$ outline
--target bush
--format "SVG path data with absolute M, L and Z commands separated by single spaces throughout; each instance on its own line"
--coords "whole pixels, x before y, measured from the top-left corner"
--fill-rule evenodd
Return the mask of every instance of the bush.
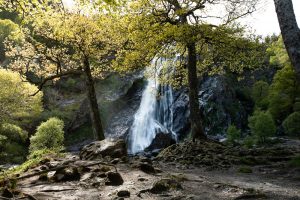
M 284 120 L 283 125 L 285 132 L 286 133 L 291 136 L 296 136 L 300 137 L 300 112 L 295 112 L 291 114 Z
M 237 140 L 239 140 L 241 135 L 241 131 L 240 130 L 235 127 L 237 126 L 231 125 L 230 125 L 227 130 L 227 142 L 229 143 L 233 143 Z
M 27 132 L 23 130 L 19 127 L 15 125 L 6 123 L 1 125 L 0 130 L 0 148 L 1 152 L 0 157 L 1 160 L 0 163 L 22 163 L 26 157 L 27 151 L 27 147 L 26 149 L 25 143 L 28 137 L 28 136 Z
M 256 142 L 255 138 L 251 136 L 247 136 L 243 141 L 243 145 L 248 148 L 249 148 L 253 147 Z
M 270 113 L 268 112 L 259 111 L 255 111 L 253 116 L 249 117 L 248 122 L 249 120 L 249 126 L 253 135 L 261 141 L 259 142 L 265 143 L 268 136 L 269 137 L 274 136 L 276 132 L 276 128 L 275 123 Z
M 19 143 L 25 143 L 28 137 L 28 133 L 18 126 L 13 124 L 5 123 L 6 124 L 2 124 L 0 128 L 0 135 L 5 136 L 6 136 L 8 140 L 13 141 Z
M 56 151 L 60 151 L 63 147 L 64 137 L 64 133 L 63 129 L 64 125 L 63 121 L 57 118 L 50 118 L 45 122 L 41 123 L 41 124 L 37 129 L 37 131 L 35 135 L 30 138 L 30 148 L 29 148 L 31 153 L 37 150 L 48 149 L 50 149 Z

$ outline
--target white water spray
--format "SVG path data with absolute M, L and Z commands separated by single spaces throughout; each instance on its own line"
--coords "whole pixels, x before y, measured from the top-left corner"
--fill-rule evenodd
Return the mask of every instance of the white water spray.
M 142 94 L 142 98 L 140 106 L 134 117 L 134 121 L 129 134 L 129 153 L 135 154 L 136 153 L 141 152 L 151 144 L 157 133 L 161 132 L 166 133 L 172 133 L 175 140 L 176 139 L 176 135 L 173 130 L 173 113 L 172 109 L 173 97 L 173 92 L 171 86 L 165 85 L 160 85 L 159 82 L 158 77 L 162 68 L 163 61 L 159 59 L 158 62 L 160 65 L 154 73 L 154 77 L 148 78 L 146 87 Z

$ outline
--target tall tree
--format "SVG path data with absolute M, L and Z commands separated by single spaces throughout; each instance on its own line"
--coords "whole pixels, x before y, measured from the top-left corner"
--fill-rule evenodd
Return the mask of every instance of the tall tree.
M 27 24 L 29 24 L 29 28 L 24 28 L 27 37 L 26 42 L 21 46 L 7 44 L 10 50 L 8 54 L 13 61 L 10 67 L 24 73 L 32 72 L 40 76 L 39 86 L 39 90 L 42 90 L 43 86 L 49 81 L 58 79 L 64 76 L 75 74 L 80 74 L 84 76 L 85 80 L 91 116 L 92 126 L 95 136 L 99 141 L 105 138 L 94 86 L 94 79 L 93 75 L 101 75 L 101 71 L 106 69 L 116 46 L 115 39 L 112 39 L 114 27 L 114 19 L 110 16 L 102 12 L 95 15 L 87 15 L 88 12 L 92 13 L 90 6 L 82 6 L 78 12 L 68 12 L 62 9 L 42 9 L 40 13 L 36 11 L 27 18 Z
M 300 30 L 297 23 L 294 11 L 292 0 L 274 0 L 277 15 L 284 43 L 288 53 L 289 57 L 294 68 L 297 76 L 298 81 L 300 84 Z
M 203 74 L 203 71 L 199 72 L 199 68 L 204 68 L 204 65 L 209 67 L 214 71 L 212 63 L 216 66 L 222 65 L 218 62 L 222 60 L 215 55 L 222 54 L 218 47 L 222 46 L 223 52 L 228 55 L 229 50 L 224 51 L 224 46 L 234 43 L 236 37 L 241 32 L 240 29 L 231 29 L 226 26 L 241 17 L 253 12 L 255 7 L 256 1 L 249 1 L 213 0 L 209 1 L 203 0 L 184 1 L 174 0 L 145 0 L 130 4 L 130 7 L 134 9 L 136 14 L 133 18 L 137 21 L 128 26 L 129 32 L 129 38 L 124 51 L 139 49 L 143 56 L 135 53 L 131 54 L 127 61 L 125 58 L 125 65 L 130 65 L 130 62 L 138 65 L 142 65 L 135 60 L 142 59 L 148 61 L 152 59 L 156 56 L 165 56 L 164 52 L 171 52 L 176 45 L 175 52 L 173 50 L 173 55 L 180 53 L 182 58 L 185 57 L 188 59 L 180 59 L 180 63 L 186 68 L 187 80 L 189 91 L 190 117 L 192 136 L 195 138 L 206 139 L 206 137 L 202 123 L 201 115 L 198 96 L 198 74 Z M 211 24 L 209 19 L 219 20 L 218 24 Z M 125 52 L 119 52 L 120 60 L 123 61 L 122 57 Z M 224 12 L 216 12 L 215 8 L 219 8 Z M 227 62 L 228 66 L 233 66 L 233 63 Z M 240 50 L 244 49 L 244 45 L 240 45 Z M 218 15 L 220 13 L 225 15 Z M 229 60 L 223 56 L 223 58 Z

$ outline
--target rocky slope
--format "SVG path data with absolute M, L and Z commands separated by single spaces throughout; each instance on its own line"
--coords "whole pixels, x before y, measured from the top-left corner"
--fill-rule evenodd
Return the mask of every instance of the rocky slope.
M 164 199 L 168 200 L 183 199 L 206 199 L 210 200 L 221 199 L 227 200 L 250 199 L 295 200 L 300 199 L 299 183 L 300 173 L 299 168 L 291 166 L 289 160 L 300 152 L 299 146 L 300 142 L 296 140 L 284 140 L 271 148 L 267 147 L 262 149 L 240 150 L 232 149 L 217 143 L 190 143 L 189 141 L 170 147 L 156 158 L 152 159 L 141 157 L 127 157 L 122 140 L 110 140 L 95 143 L 88 146 L 81 152 L 80 156 L 68 154 L 63 158 L 56 158 L 48 157 L 41 161 L 38 166 L 34 166 L 24 173 L 18 176 L 16 188 L 12 190 L 8 187 L 14 180 L 4 182 L 6 188 L 2 190 L 2 198 L 42 199 L 102 199 L 106 200 L 119 199 Z M 194 148 L 199 156 L 204 156 L 208 155 L 206 159 L 201 159 L 197 162 L 180 162 L 184 160 L 191 161 L 189 146 Z M 257 162 L 247 163 L 242 161 L 249 156 L 258 160 L 263 156 L 269 162 L 261 163 Z M 219 162 L 221 158 L 226 158 L 230 164 L 224 165 Z M 271 153 L 276 151 L 282 152 L 279 156 Z M 171 154 L 175 160 L 170 160 L 170 155 L 173 151 L 178 154 Z

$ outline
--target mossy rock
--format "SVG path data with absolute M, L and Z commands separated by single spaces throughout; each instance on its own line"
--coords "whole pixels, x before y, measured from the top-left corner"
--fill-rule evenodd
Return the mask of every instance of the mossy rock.
M 241 173 L 245 173 L 250 174 L 248 173 L 253 173 L 253 171 L 250 167 L 246 166 L 243 166 L 241 167 L 237 170 Z
M 176 180 L 172 178 L 164 178 L 154 183 L 152 188 L 150 190 L 151 193 L 158 194 L 164 192 L 166 192 L 172 190 L 177 190 L 182 189 L 182 187 L 180 183 Z
M 259 164 L 258 160 L 254 157 L 252 156 L 248 156 L 244 157 L 241 157 L 240 159 L 240 163 L 243 164 L 253 166 Z

